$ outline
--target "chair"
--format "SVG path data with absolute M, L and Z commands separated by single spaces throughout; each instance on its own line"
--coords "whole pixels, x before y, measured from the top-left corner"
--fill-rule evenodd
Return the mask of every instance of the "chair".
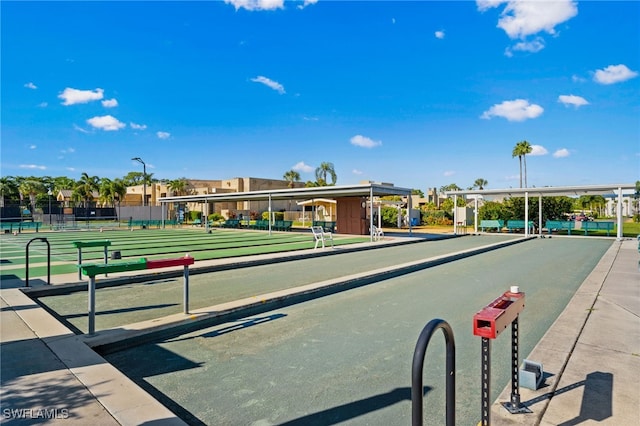
M 311 230 L 314 236 L 315 242 L 314 250 L 318 248 L 318 244 L 321 243 L 323 248 L 325 248 L 325 241 L 329 240 L 333 249 L 333 240 L 331 232 L 325 232 L 321 226 L 311 226 Z
M 371 235 L 373 236 L 373 240 L 376 241 L 384 238 L 384 233 L 382 229 L 377 227 L 378 226 L 373 225 L 371 228 Z

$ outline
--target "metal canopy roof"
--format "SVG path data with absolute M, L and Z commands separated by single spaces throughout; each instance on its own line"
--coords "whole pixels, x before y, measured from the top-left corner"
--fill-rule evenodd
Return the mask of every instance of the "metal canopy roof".
M 591 185 L 579 186 L 519 188 L 496 189 L 482 190 L 474 189 L 455 191 L 446 191 L 445 195 L 449 196 L 458 195 L 476 195 L 515 196 L 525 196 L 526 193 L 529 196 L 570 196 L 593 195 L 615 194 L 619 190 L 631 190 L 635 191 L 635 184 L 627 183 L 629 184 L 613 184 Z
M 174 202 L 203 202 L 207 201 L 216 202 L 244 201 L 277 200 L 305 200 L 317 198 L 359 197 L 380 196 L 410 196 L 412 190 L 410 189 L 378 184 L 365 184 L 361 185 L 333 186 L 267 190 L 229 193 L 205 194 L 182 196 L 163 197 L 159 198 L 159 202 L 163 203 Z

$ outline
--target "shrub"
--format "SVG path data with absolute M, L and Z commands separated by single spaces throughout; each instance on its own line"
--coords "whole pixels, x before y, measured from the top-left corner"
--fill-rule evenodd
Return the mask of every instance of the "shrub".
M 208 215 L 208 220 L 211 221 L 219 221 L 224 220 L 224 217 L 219 213 L 213 213 Z
M 188 213 L 190 223 L 191 222 L 201 219 L 202 213 L 201 211 L 189 211 Z

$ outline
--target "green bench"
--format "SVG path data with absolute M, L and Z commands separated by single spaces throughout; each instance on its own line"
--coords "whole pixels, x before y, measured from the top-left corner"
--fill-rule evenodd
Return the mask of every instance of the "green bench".
M 18 231 L 20 232 L 24 230 L 30 229 L 34 229 L 37 233 L 42 224 L 42 222 L 21 222 L 16 224 L 18 227 Z
M 509 232 L 511 232 L 515 230 L 524 230 L 525 228 L 525 221 L 523 220 L 508 220 L 506 226 Z M 533 221 L 528 221 L 528 228 L 530 233 L 534 233 L 534 225 Z
M 273 229 L 277 231 L 291 231 L 293 221 L 283 220 L 276 220 L 273 225 Z
M 154 227 L 158 229 L 161 229 L 163 225 L 163 221 L 161 220 L 137 220 L 129 219 L 128 226 L 131 230 L 135 227 L 144 228 L 149 228 Z M 176 226 L 178 221 L 174 220 L 165 220 L 164 225 L 171 225 Z
M 313 221 L 312 227 L 318 227 L 318 226 L 323 228 L 324 232 L 329 232 L 333 233 L 335 232 L 335 228 L 336 222 L 334 221 Z
M 249 227 L 250 229 L 263 230 L 268 230 L 269 228 L 269 221 L 267 220 L 255 220 L 250 223 Z
M 8 231 L 8 233 L 12 233 L 13 231 L 14 222 L 0 222 L 0 230 L 2 230 L 4 232 Z
M 611 231 L 614 229 L 614 222 L 606 221 L 608 222 L 600 221 L 582 221 L 582 228 L 587 236 L 589 230 L 607 230 L 607 236 L 609 236 Z
M 222 226 L 220 227 L 227 228 L 240 228 L 240 220 L 238 219 L 228 219 L 220 225 Z
M 548 220 L 545 223 L 545 227 L 550 235 L 551 235 L 553 229 L 558 231 L 563 230 L 567 230 L 569 235 L 571 235 L 571 230 L 575 228 L 575 222 L 573 221 Z
M 495 228 L 497 233 L 498 232 L 502 232 L 501 231 L 504 226 L 504 221 L 502 220 L 481 220 L 480 224 L 481 230 L 481 232 L 485 232 L 485 228 L 491 229 Z

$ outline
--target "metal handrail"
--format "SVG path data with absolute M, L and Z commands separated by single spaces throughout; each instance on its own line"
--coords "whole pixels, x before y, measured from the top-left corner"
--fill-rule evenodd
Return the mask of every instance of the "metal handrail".
M 50 244 L 46 238 L 41 237 L 37 237 L 32 239 L 27 243 L 26 247 L 25 260 L 26 258 L 25 265 L 25 286 L 29 288 L 29 246 L 33 241 L 38 240 L 47 243 L 47 284 L 50 284 L 50 274 L 51 268 L 50 255 L 51 251 L 50 248 Z
M 438 329 L 442 329 L 445 338 L 446 348 L 446 426 L 455 426 L 455 345 L 453 332 L 451 326 L 445 321 L 441 319 L 432 319 L 425 327 L 422 331 L 418 339 L 414 353 L 412 368 L 412 388 L 411 392 L 412 400 L 412 426 L 423 426 L 423 373 L 424 361 L 426 350 L 432 335 Z

